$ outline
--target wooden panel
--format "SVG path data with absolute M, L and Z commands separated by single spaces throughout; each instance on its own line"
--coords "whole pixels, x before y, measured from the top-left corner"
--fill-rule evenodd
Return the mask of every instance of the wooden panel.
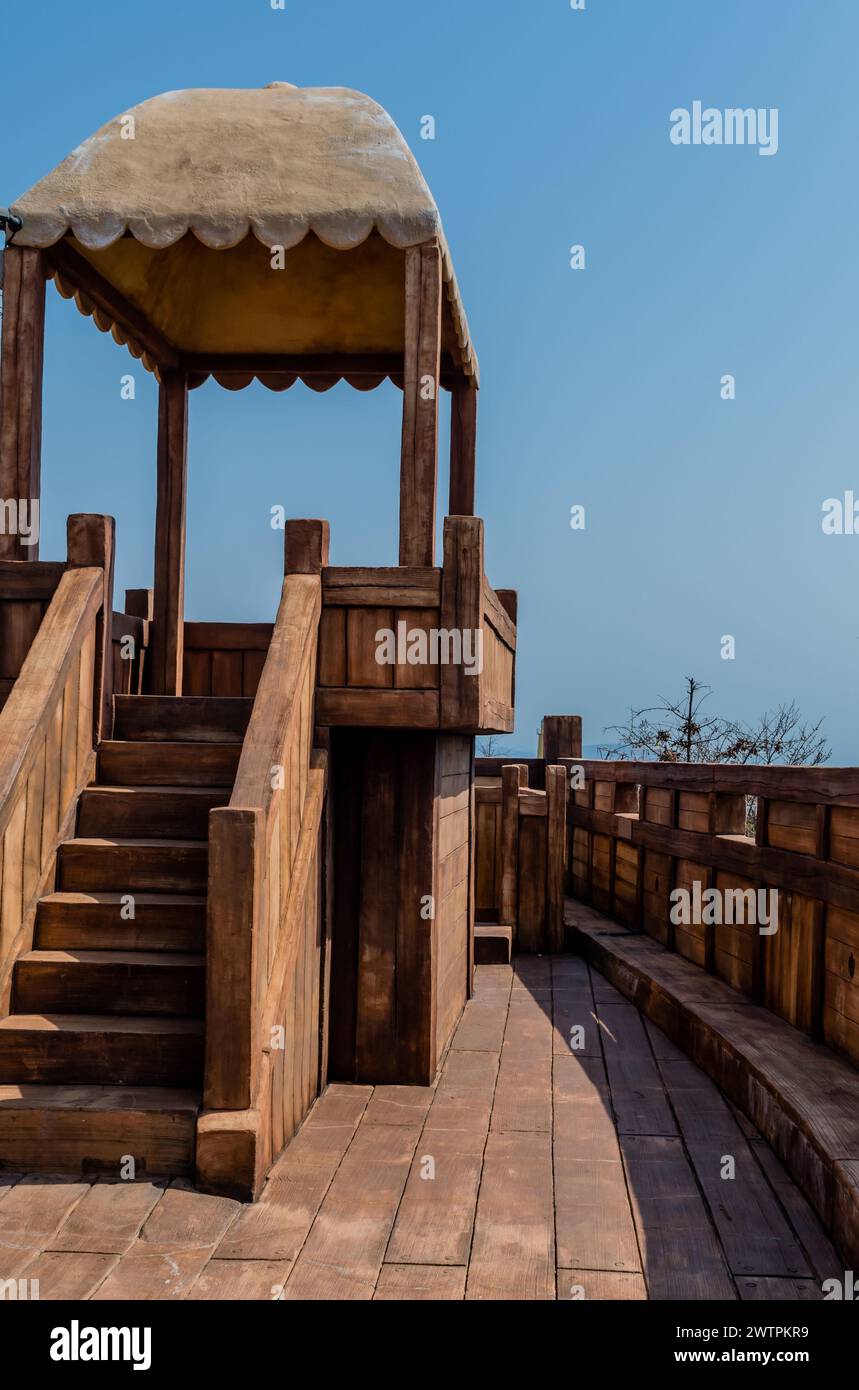
M 601 911 L 610 912 L 612 899 L 612 842 L 609 836 L 594 834 L 592 838 L 591 890 L 593 903 Z
M 832 807 L 829 831 L 829 858 L 835 862 L 859 869 L 859 808 L 847 807 Z
M 767 843 L 771 846 L 805 854 L 815 854 L 817 846 L 817 809 L 815 805 L 807 805 L 770 799 L 768 803 L 768 825 Z
M 823 959 L 823 921 L 821 904 L 798 894 L 781 892 L 777 895 L 778 929 L 774 935 L 761 937 L 762 1002 L 793 1025 L 807 1032 L 816 1032 L 820 1024 Z
M 725 922 L 714 929 L 714 973 L 742 992 L 753 993 L 756 973 L 755 960 L 758 938 L 756 928 L 745 920 L 732 924 Z M 723 903 L 728 892 L 742 893 L 755 892 L 756 886 L 752 881 L 736 875 L 718 872 L 715 879 L 715 886 L 722 896 Z M 743 917 L 747 920 L 749 913 L 743 908 Z M 734 917 L 741 915 L 735 911 Z
M 380 664 L 376 659 L 378 644 L 376 634 L 382 630 L 393 630 L 393 610 L 388 608 L 347 609 L 346 644 L 348 686 L 373 689 L 389 689 L 394 687 L 394 665 Z
M 670 894 L 673 887 L 671 857 L 649 850 L 643 850 L 642 923 L 644 930 L 656 940 L 667 946 L 670 938 Z
M 859 974 L 856 969 L 859 958 L 859 913 L 848 912 L 835 908 L 829 908 L 826 913 L 825 934 L 824 1025 L 824 1038 L 826 1042 L 846 1052 L 853 1062 L 859 1063 Z
M 681 791 L 678 795 L 678 818 L 677 823 L 679 828 L 704 833 L 710 833 L 710 795 L 701 793 Z
M 327 687 L 344 687 L 347 683 L 346 646 L 346 626 L 347 610 L 343 608 L 325 607 L 322 613 L 319 644 L 319 685 Z
M 694 920 L 688 925 L 675 925 L 674 930 L 674 938 L 675 948 L 679 954 L 701 966 L 706 965 L 706 946 L 707 930 L 703 924 Z M 675 887 L 685 889 L 691 895 L 697 882 L 702 893 L 710 884 L 709 871 L 706 867 L 690 861 L 679 859 L 676 866 L 676 874 Z M 694 918 L 696 914 L 693 907 L 689 915 Z
M 519 952 L 538 952 L 544 949 L 546 906 L 546 831 L 543 821 L 535 818 L 521 818 L 519 825 L 518 871 L 518 914 L 516 947 Z

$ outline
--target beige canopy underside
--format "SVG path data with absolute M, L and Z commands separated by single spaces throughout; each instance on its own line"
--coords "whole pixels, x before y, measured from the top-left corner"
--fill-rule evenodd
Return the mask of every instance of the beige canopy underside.
M 46 249 L 64 237 L 181 352 L 205 354 L 401 353 L 404 346 L 404 250 L 437 238 L 443 252 L 448 350 L 466 375 L 476 375 L 477 365 L 438 210 L 413 155 L 391 117 L 369 97 L 346 89 L 303 89 L 278 82 L 260 90 L 196 89 L 155 96 L 108 123 L 12 205 L 23 222 L 14 244 Z M 135 350 L 133 338 L 97 310 L 96 323 Z M 84 295 L 77 295 L 79 308 L 93 312 Z M 284 249 L 282 270 L 276 248 Z

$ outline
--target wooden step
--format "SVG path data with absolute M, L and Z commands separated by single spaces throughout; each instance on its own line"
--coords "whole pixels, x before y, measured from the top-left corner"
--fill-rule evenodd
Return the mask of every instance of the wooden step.
M 218 743 L 242 743 L 254 702 L 248 697 L 223 697 L 189 696 L 181 697 L 116 695 L 114 699 L 114 739 L 141 741 L 168 741 Z
M 136 1178 L 163 1176 L 193 1176 L 196 1123 L 201 1098 L 198 1091 L 157 1087 L 25 1085 L 0 1085 L 0 1168 L 7 1171 L 75 1174 L 119 1173 L 125 1157 L 134 1156 Z
M 475 924 L 474 954 L 475 964 L 509 964 L 512 956 L 512 927 L 493 924 Z
M 122 915 L 129 910 L 120 893 L 55 892 L 44 897 L 38 902 L 35 929 L 35 945 L 40 950 L 102 950 L 180 952 L 202 952 L 205 948 L 206 918 L 206 897 L 200 896 L 142 893 L 134 895 L 134 920 Z
M 230 788 L 93 786 L 84 790 L 79 801 L 77 834 L 81 838 L 107 836 L 111 838 L 125 838 L 208 839 L 208 812 L 214 807 L 227 805 L 230 795 Z
M 104 890 L 127 894 L 143 891 L 190 894 L 206 893 L 208 849 L 206 842 L 180 840 L 77 838 L 61 844 L 58 856 L 58 884 L 61 889 L 79 891 Z
M 98 782 L 105 785 L 142 786 L 196 786 L 233 787 L 242 747 L 237 743 L 211 743 L 132 741 L 111 740 L 101 743 L 98 756 Z
M 201 1083 L 204 1046 L 204 1024 L 196 1019 L 64 1014 L 14 1014 L 0 1020 L 0 1085 L 31 1083 L 68 1083 L 79 1085 L 191 1086 Z
M 13 980 L 13 1012 L 20 1014 L 80 1013 L 85 1014 L 163 1015 L 201 1018 L 204 1011 L 205 987 L 205 956 L 198 954 L 172 954 L 119 951 L 69 951 L 36 949 L 25 954 L 16 961 Z

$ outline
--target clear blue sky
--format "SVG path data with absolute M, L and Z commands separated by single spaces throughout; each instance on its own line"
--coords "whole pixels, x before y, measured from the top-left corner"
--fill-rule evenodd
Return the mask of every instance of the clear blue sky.
M 149 0 L 145 6 L 90 0 L 85 7 L 48 0 L 4 13 L 3 120 L 0 124 L 0 203 L 13 200 L 105 121 L 156 92 L 192 86 L 343 85 L 366 91 L 390 111 L 416 152 L 441 209 L 482 365 L 477 511 L 485 518 L 490 581 L 521 593 L 517 728 L 509 747 L 528 751 L 542 713 L 581 712 L 588 743 L 635 705 L 678 691 L 689 672 L 715 687 L 712 709 L 742 718 L 794 697 L 808 716 L 824 715 L 836 762 L 859 762 L 855 701 L 859 660 L 859 537 L 822 534 L 821 502 L 859 485 L 856 375 L 859 344 L 856 147 L 859 5 L 853 0 L 590 0 L 579 14 L 564 0 L 288 0 L 283 12 L 263 0 Z M 210 383 L 192 395 L 187 616 L 263 620 L 275 612 L 282 538 L 268 527 L 270 505 L 331 520 L 334 563 L 395 563 L 400 396 L 391 385 L 367 396 L 342 385 L 320 397 L 299 386 L 280 396 L 256 386 L 234 395 Z M 119 527 L 118 591 L 151 583 L 156 388 L 139 366 L 137 400 L 120 400 L 120 375 L 136 368 L 126 353 L 50 290 L 48 319 L 42 555 L 61 557 L 68 511 L 112 511 Z M 713 107 L 778 107 L 780 152 L 766 159 L 750 148 L 676 148 L 669 140 L 669 113 L 698 99 Z M 587 271 L 569 269 L 570 244 L 586 245 Z M 585 532 L 569 529 L 572 504 L 587 507 Z M 422 115 L 436 116 L 437 140 L 420 140 Z M 736 637 L 736 660 L 720 660 L 721 635 Z M 736 376 L 736 401 L 720 399 L 720 378 Z

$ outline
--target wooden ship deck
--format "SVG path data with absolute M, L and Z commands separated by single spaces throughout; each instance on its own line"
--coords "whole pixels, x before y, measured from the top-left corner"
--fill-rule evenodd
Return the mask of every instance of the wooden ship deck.
M 859 771 L 585 762 L 576 716 L 547 717 L 538 760 L 475 759 L 475 736 L 514 728 L 517 595 L 489 583 L 475 495 L 478 366 L 439 213 L 398 130 L 368 98 L 274 85 L 259 92 L 184 92 L 135 107 L 139 138 L 126 143 L 114 121 L 18 201 L 3 256 L 0 589 L 0 1279 L 38 1278 L 44 1299 L 812 1299 L 859 1254 L 859 849 Z M 227 389 L 398 385 L 403 402 L 397 566 L 333 567 L 325 520 L 286 520 L 280 605 L 253 623 L 191 621 L 184 612 L 184 572 L 189 394 L 210 376 Z M 9 519 L 39 500 L 44 307 L 48 281 L 158 376 L 154 585 L 114 598 L 115 523 L 102 514 L 69 516 L 65 559 L 47 561 Z M 779 933 L 670 920 L 675 887 L 780 893 Z M 451 393 L 449 513 L 436 546 L 439 393 Z M 263 184 L 235 178 L 264 132 L 273 157 Z M 757 799 L 756 834 L 746 834 L 747 798 Z

